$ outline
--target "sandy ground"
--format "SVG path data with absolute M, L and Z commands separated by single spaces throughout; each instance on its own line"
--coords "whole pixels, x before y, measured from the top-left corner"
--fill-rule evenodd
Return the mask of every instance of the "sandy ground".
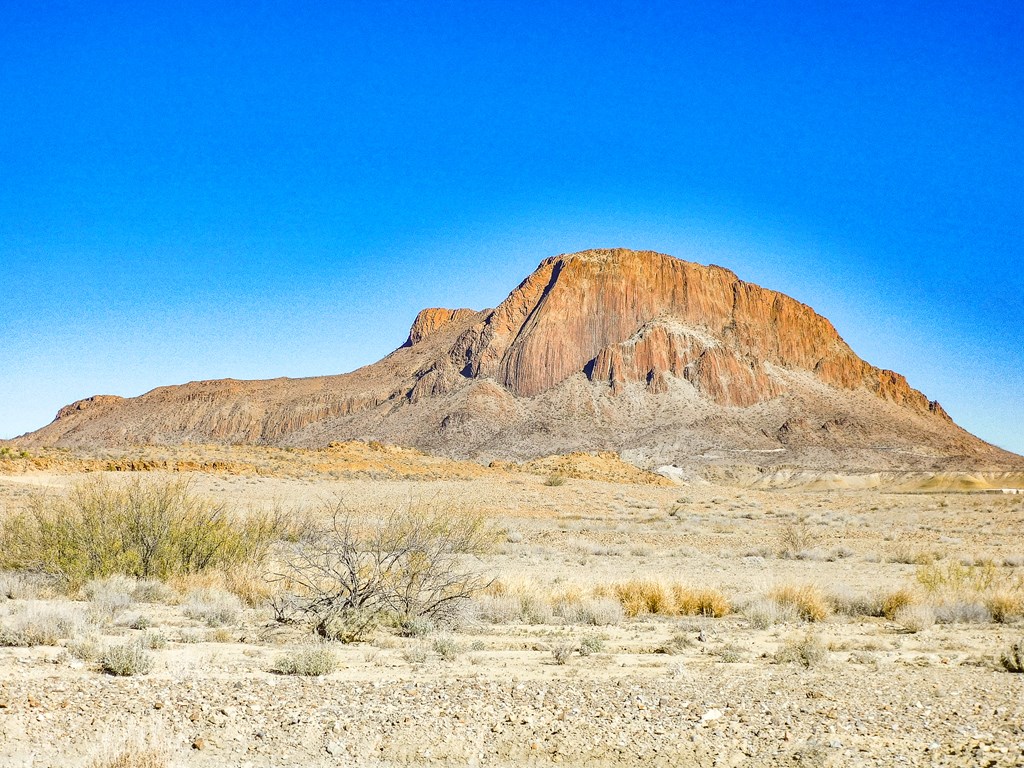
M 239 473 L 190 472 L 194 490 L 244 509 L 279 507 L 316 510 L 323 501 L 340 498 L 354 511 L 424 502 L 480 511 L 500 530 L 498 546 L 479 563 L 489 575 L 519 589 L 545 595 L 577 587 L 583 592 L 638 576 L 719 589 L 737 610 L 722 618 L 643 616 L 598 627 L 568 623 L 553 615 L 495 623 L 470 611 L 455 628 L 408 639 L 383 629 L 364 642 L 332 647 L 340 668 L 323 678 L 298 678 L 269 672 L 278 656 L 310 643 L 304 629 L 277 625 L 266 608 L 252 608 L 226 626 L 214 628 L 186 615 L 179 600 L 129 605 L 97 631 L 97 643 L 111 645 L 158 632 L 165 641 L 151 652 L 156 665 L 147 676 L 109 677 L 69 652 L 68 644 L 0 649 L 0 766 L 80 766 L 110 747 L 150 738 L 177 766 L 441 765 L 1024 765 L 1024 675 L 1003 671 L 998 656 L 1024 636 L 1023 620 L 931 623 L 916 632 L 889 618 L 838 614 L 810 624 L 794 617 L 759 627 L 743 609 L 779 585 L 816 585 L 824 592 L 853 596 L 914 587 L 922 564 L 991 563 L 1008 585 L 1024 574 L 1024 496 L 953 493 L 910 494 L 869 491 L 754 490 L 701 483 L 664 485 L 572 478 L 553 486 L 545 472 L 460 470 L 453 480 L 435 466 L 417 479 L 339 475 L 337 466 L 297 473 L 277 468 Z M 0 474 L 0 515 L 19 511 L 34 492 L 61 493 L 84 475 L 67 467 Z M 777 655 L 806 641 L 823 650 L 808 666 Z M 591 638 L 594 652 L 556 663 L 555 651 Z M 0 602 L 0 624 L 26 609 L 29 599 Z M 68 596 L 39 594 L 33 603 L 69 604 Z M 436 647 L 441 638 L 456 648 L 446 661 Z M 79 600 L 70 606 L 87 613 L 90 604 Z

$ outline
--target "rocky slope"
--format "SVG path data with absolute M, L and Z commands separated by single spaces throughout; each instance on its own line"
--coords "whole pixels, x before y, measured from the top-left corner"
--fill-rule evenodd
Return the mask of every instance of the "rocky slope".
M 260 381 L 204 381 L 157 389 L 133 399 L 98 396 L 64 407 L 52 424 L 17 441 L 20 446 L 95 446 L 205 442 L 316 446 L 343 439 L 377 439 L 459 457 L 522 458 L 575 450 L 617 450 L 638 463 L 785 465 L 843 469 L 1006 468 L 1021 466 L 1024 460 L 982 442 L 955 425 L 938 404 L 909 386 L 904 377 L 861 361 L 824 317 L 786 295 L 744 282 L 728 269 L 685 262 L 662 254 L 617 249 L 591 251 L 548 258 L 493 311 L 429 309 L 419 313 L 403 346 L 379 362 L 342 376 Z

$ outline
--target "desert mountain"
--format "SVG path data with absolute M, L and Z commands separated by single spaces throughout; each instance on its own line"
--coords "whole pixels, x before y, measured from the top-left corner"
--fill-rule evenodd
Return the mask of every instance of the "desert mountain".
M 21 446 L 113 447 L 135 444 L 238 443 L 312 447 L 347 439 L 379 440 L 455 457 L 519 459 L 578 450 L 615 450 L 639 464 L 790 466 L 858 470 L 1021 467 L 1024 459 L 985 443 L 955 425 L 939 405 L 908 385 L 904 377 L 861 361 L 825 318 L 788 296 L 743 281 L 727 269 L 686 262 L 663 254 L 615 249 L 549 257 L 494 310 L 425 309 L 416 317 L 405 344 L 379 362 L 344 375 L 259 381 L 215 380 L 158 388 L 134 399 L 97 395 L 62 408 L 53 423 L 16 441 Z

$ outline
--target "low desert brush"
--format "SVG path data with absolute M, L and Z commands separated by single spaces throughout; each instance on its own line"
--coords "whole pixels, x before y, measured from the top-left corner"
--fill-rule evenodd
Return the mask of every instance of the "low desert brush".
M 652 579 L 634 579 L 598 589 L 600 595 L 607 594 L 616 598 L 621 604 L 626 616 L 631 617 L 646 615 L 662 615 L 666 616 L 693 615 L 720 617 L 730 613 L 731 607 L 726 597 L 716 590 L 705 588 L 694 588 L 678 583 L 668 583 Z
M 116 676 L 131 676 L 148 674 L 153 669 L 153 659 L 141 643 L 133 642 L 109 647 L 103 653 L 100 659 L 100 667 L 103 672 Z
M 769 594 L 769 598 L 782 607 L 791 606 L 802 620 L 811 622 L 820 621 L 828 617 L 830 610 L 829 602 L 822 591 L 817 586 L 805 584 L 803 585 L 781 585 L 772 590 Z
M 276 659 L 271 671 L 284 675 L 310 676 L 321 676 L 329 674 L 337 668 L 337 660 L 332 650 L 326 646 L 318 645 L 283 654 Z
M 777 651 L 774 658 L 777 663 L 798 663 L 808 668 L 820 665 L 827 659 L 828 650 L 818 637 L 810 633 L 805 635 L 787 640 Z
M 118 484 L 101 476 L 76 484 L 66 496 L 39 493 L 31 498 L 27 511 L 7 517 L 0 526 L 0 567 L 37 571 L 57 577 L 74 589 L 93 579 L 119 574 L 145 579 L 165 579 L 174 575 L 200 572 L 219 567 L 230 568 L 264 560 L 272 544 L 287 533 L 288 521 L 275 515 L 255 513 L 241 517 L 222 504 L 215 503 L 194 493 L 188 481 L 140 479 Z
M 0 646 L 55 646 L 61 641 L 74 637 L 89 624 L 82 609 L 72 605 L 56 605 L 43 602 L 29 602 L 23 609 L 0 622 Z

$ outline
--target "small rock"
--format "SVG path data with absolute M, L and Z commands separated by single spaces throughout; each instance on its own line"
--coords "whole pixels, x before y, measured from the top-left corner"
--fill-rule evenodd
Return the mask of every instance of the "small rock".
M 701 716 L 701 722 L 707 722 L 716 720 L 722 717 L 723 715 L 722 711 L 718 709 L 710 709 Z
M 192 749 L 197 750 L 202 750 L 206 747 L 206 743 L 204 737 L 196 737 L 192 742 Z
M 336 756 L 342 754 L 344 747 L 341 743 L 332 741 L 327 743 L 325 747 L 326 752 L 332 756 Z

